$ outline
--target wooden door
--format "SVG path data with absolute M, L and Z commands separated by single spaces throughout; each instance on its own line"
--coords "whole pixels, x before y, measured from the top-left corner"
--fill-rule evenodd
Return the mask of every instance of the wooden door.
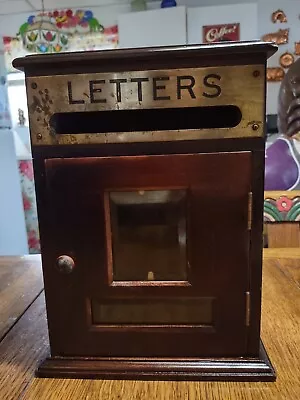
M 47 234 L 42 238 L 44 273 L 52 355 L 85 356 L 146 356 L 161 357 L 238 356 L 246 353 L 246 294 L 248 286 L 249 248 L 248 210 L 251 176 L 251 152 L 226 153 L 59 159 L 46 159 L 47 204 L 48 218 Z M 66 254 L 74 259 L 75 267 L 72 273 L 63 276 L 55 267 L 56 258 Z

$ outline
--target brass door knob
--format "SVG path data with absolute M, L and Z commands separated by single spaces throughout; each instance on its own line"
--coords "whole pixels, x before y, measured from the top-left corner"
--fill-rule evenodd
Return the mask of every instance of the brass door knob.
M 75 263 L 73 259 L 70 256 L 64 255 L 57 257 L 56 263 L 58 271 L 63 274 L 69 274 L 73 271 L 75 267 Z

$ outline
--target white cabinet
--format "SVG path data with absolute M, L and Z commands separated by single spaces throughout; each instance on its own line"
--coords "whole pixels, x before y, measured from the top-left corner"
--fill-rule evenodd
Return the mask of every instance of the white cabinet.
M 4 130 L 0 130 L 0 255 L 22 255 L 28 253 L 28 249 L 23 206 L 20 181 L 14 144 L 13 133 L 9 130 Z
M 119 45 L 121 48 L 132 47 L 164 46 L 169 45 L 182 45 L 187 43 L 186 7 L 182 6 L 169 8 L 150 10 L 146 11 L 136 12 L 120 15 L 118 19 L 119 35 Z

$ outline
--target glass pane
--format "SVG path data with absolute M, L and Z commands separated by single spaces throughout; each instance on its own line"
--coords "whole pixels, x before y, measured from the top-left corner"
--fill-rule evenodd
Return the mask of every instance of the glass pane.
M 184 324 L 191 324 L 212 325 L 212 310 L 213 298 L 173 298 L 161 299 L 154 298 L 144 299 L 126 299 L 113 299 L 101 301 L 92 300 L 92 314 L 93 324 Z
M 109 192 L 113 262 L 113 281 L 145 281 L 149 280 L 170 281 L 187 280 L 186 269 L 186 190 L 152 190 L 146 191 L 142 190 L 127 192 Z

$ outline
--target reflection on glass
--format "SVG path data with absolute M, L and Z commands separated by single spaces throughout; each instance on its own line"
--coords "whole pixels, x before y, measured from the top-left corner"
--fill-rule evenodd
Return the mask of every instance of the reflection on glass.
M 127 192 L 109 192 L 113 262 L 113 281 L 130 281 L 165 280 L 170 281 L 187 280 L 186 271 L 186 190 L 152 190 L 146 191 L 142 190 Z
M 184 324 L 191 324 L 212 325 L 213 321 L 212 316 L 213 298 L 170 298 L 162 299 L 152 298 L 132 299 L 125 298 L 121 299 L 114 299 L 99 301 L 92 299 L 92 314 L 93 324 Z

